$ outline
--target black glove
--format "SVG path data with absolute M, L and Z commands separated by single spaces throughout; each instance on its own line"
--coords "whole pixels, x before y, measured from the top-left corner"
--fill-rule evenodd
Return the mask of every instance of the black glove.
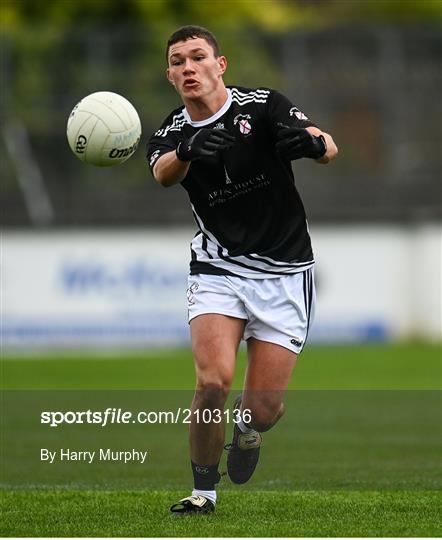
M 292 160 L 296 160 L 305 157 L 315 159 L 322 157 L 326 153 L 327 149 L 325 140 L 323 136 L 314 136 L 305 129 L 294 127 L 288 127 L 281 123 L 276 124 L 281 128 L 277 134 L 278 141 L 275 146 L 277 152 L 284 157 Z
M 176 153 L 179 160 L 187 162 L 190 161 L 205 157 L 214 157 L 217 152 L 227 149 L 233 146 L 235 139 L 226 129 L 212 129 L 202 128 L 187 140 L 180 142 L 176 150 Z

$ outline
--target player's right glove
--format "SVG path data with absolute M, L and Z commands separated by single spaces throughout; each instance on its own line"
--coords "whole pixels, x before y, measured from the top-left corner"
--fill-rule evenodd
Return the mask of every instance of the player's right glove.
M 322 157 L 326 153 L 327 149 L 325 140 L 322 135 L 318 136 L 313 135 L 303 128 L 289 127 L 281 123 L 277 123 L 280 128 L 277 134 L 278 141 L 275 146 L 277 152 L 281 155 L 291 160 L 296 160 L 305 157 L 315 159 Z
M 235 139 L 226 129 L 212 129 L 202 128 L 187 140 L 180 142 L 176 150 L 176 154 L 179 160 L 187 162 L 206 157 L 213 157 L 220 151 L 225 150 L 233 146 Z

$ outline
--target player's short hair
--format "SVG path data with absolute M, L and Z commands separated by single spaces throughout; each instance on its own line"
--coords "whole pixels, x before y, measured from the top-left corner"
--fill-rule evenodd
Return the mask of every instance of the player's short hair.
M 207 29 L 203 27 L 192 25 L 187 25 L 180 28 L 173 33 L 170 37 L 167 43 L 166 54 L 166 61 L 168 61 L 168 55 L 170 47 L 176 43 L 189 40 L 189 39 L 200 38 L 204 39 L 213 49 L 215 58 L 220 56 L 219 46 L 216 37 Z

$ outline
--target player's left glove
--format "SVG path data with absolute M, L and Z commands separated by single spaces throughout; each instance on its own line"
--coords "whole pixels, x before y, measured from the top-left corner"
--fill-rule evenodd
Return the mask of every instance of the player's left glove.
M 282 156 L 291 160 L 296 160 L 305 157 L 313 159 L 317 159 L 323 156 L 327 150 L 326 142 L 323 136 L 314 136 L 305 129 L 294 127 L 289 127 L 279 122 L 278 125 L 281 129 L 277 133 L 277 142 L 275 146 L 277 152 Z

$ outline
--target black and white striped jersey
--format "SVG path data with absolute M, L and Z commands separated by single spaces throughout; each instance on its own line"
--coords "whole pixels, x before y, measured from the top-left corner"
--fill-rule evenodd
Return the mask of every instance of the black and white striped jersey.
M 228 99 L 218 113 L 203 121 L 192 121 L 184 106 L 173 111 L 148 141 L 147 158 L 151 171 L 160 156 L 175 149 L 180 141 L 190 137 L 201 128 L 225 128 L 236 137 L 235 145 L 215 158 L 197 160 L 191 163 L 187 176 L 181 183 L 188 193 L 194 217 L 199 230 L 191 243 L 190 273 L 233 275 L 249 278 L 269 278 L 302 271 L 312 266 L 314 261 L 304 208 L 296 187 L 290 161 L 281 159 L 274 150 L 279 123 L 303 128 L 315 125 L 283 95 L 274 90 L 266 88 L 251 89 L 240 87 L 228 87 Z

